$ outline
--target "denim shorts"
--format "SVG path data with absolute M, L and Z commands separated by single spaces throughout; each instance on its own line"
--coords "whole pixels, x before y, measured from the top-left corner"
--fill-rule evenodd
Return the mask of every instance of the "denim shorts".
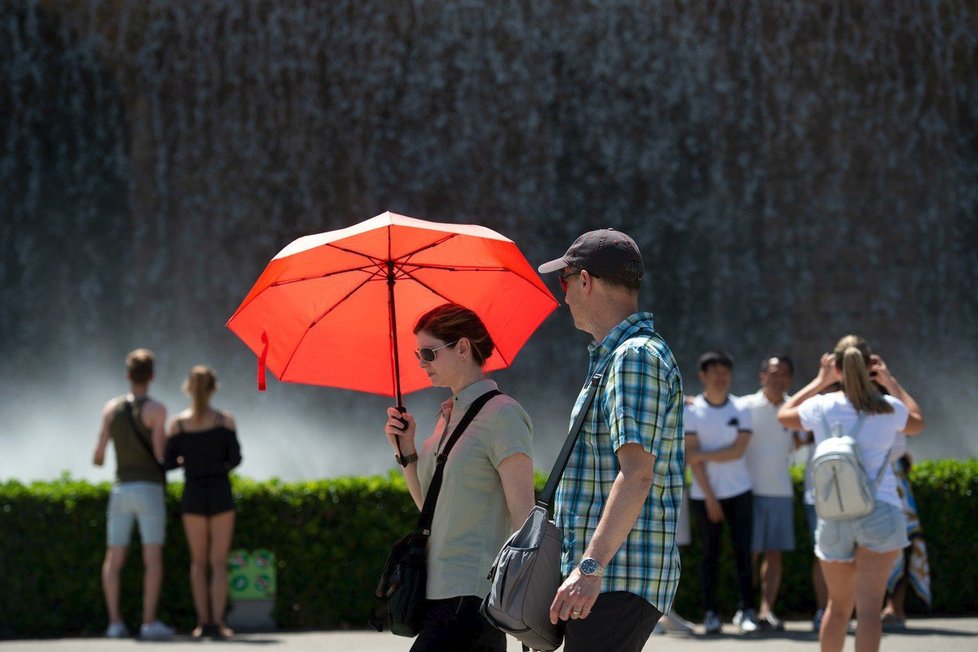
M 166 518 L 164 488 L 162 484 L 147 482 L 126 482 L 113 485 L 107 509 L 107 536 L 108 546 L 127 546 L 130 542 L 134 521 L 138 522 L 142 544 L 163 544 L 165 539 L 165 530 Z
M 830 520 L 819 519 L 815 535 L 815 553 L 818 558 L 826 561 L 849 562 L 854 560 L 856 546 L 875 552 L 882 553 L 901 549 L 909 545 L 906 530 L 906 518 L 902 509 L 885 502 L 877 501 L 871 513 L 858 519 Z

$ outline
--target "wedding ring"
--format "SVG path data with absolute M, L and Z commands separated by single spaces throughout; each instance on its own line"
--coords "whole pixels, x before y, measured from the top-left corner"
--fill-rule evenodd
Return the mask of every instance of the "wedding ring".
M 571 614 L 576 616 L 581 614 L 581 610 L 573 610 L 572 609 Z

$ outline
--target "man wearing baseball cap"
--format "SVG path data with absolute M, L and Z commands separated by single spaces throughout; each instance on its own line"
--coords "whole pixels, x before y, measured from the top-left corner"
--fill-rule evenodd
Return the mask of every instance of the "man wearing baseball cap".
M 590 334 L 588 378 L 601 373 L 599 388 L 560 482 L 554 504 L 555 519 L 564 536 L 561 570 L 565 579 L 551 605 L 551 621 L 566 620 L 564 651 L 569 652 L 605 650 L 641 652 L 660 616 L 670 610 L 679 581 L 680 561 L 675 535 L 683 484 L 683 395 L 681 375 L 670 348 L 655 330 L 651 313 L 638 311 L 638 297 L 645 266 L 635 240 L 618 230 L 602 229 L 580 235 L 562 257 L 538 266 L 541 274 L 556 272 L 576 328 Z M 571 415 L 572 423 L 588 392 L 582 389 Z

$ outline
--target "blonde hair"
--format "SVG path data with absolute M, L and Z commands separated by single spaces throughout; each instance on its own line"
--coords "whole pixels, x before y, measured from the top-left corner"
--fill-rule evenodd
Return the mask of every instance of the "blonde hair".
M 892 413 L 894 408 L 884 398 L 882 394 L 869 377 L 867 367 L 872 354 L 870 347 L 864 339 L 856 335 L 847 335 L 839 340 L 834 351 L 836 367 L 842 371 L 842 390 L 857 411 L 873 414 Z
M 209 405 L 210 398 L 217 388 L 217 378 L 213 369 L 205 365 L 197 365 L 192 368 L 188 377 L 183 383 L 182 390 L 191 398 L 193 414 L 198 416 L 204 413 Z

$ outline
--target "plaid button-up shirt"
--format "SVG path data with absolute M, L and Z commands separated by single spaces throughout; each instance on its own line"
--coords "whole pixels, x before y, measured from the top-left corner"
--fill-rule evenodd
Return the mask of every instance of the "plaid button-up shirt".
M 604 376 L 555 494 L 554 517 L 564 536 L 561 569 L 565 577 L 577 566 L 597 526 L 620 470 L 616 450 L 625 443 L 636 443 L 655 456 L 653 485 L 632 530 L 607 567 L 607 573 L 602 582 L 601 592 L 626 591 L 642 597 L 664 614 L 670 610 L 680 578 L 680 560 L 675 534 L 683 487 L 684 457 L 683 426 L 683 399 L 681 375 L 670 348 L 654 330 L 651 313 L 635 313 L 612 330 L 600 343 L 594 342 L 589 346 L 590 360 L 588 377 L 603 372 Z M 587 395 L 586 384 L 577 400 L 571 416 L 572 424 Z

